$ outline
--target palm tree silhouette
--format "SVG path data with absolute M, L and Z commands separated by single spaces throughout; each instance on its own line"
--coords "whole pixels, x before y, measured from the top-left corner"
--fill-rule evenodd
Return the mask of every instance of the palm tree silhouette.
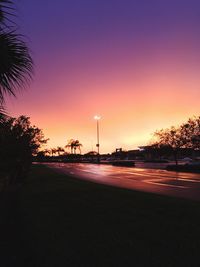
M 9 10 L 12 8 L 8 6 L 12 3 L 11 2 L 10 0 L 0 0 L 0 23 L 1 23 L 5 22 L 3 21 L 7 19 L 7 20 L 9 19 L 5 16 L 9 15 L 10 15 L 10 14 Z
M 71 151 L 71 154 L 73 154 L 73 145 L 74 139 L 70 139 L 65 147 L 65 148 L 69 149 L 70 147 Z
M 76 154 L 76 149 L 79 149 L 80 155 L 81 153 L 81 148 L 82 144 L 78 141 L 80 140 L 75 140 L 74 145 L 74 154 Z
M 54 155 L 55 153 L 56 155 L 57 149 L 56 148 L 52 148 L 50 149 L 52 158 Z
M 59 154 L 66 151 L 61 147 L 58 146 L 56 150 L 58 154 L 59 157 L 61 155 Z
M 78 141 L 80 140 L 71 139 L 67 142 L 69 143 L 64 147 L 72 149 L 71 150 L 71 154 L 76 154 L 76 149 L 79 149 L 80 155 L 81 153 L 81 148 L 82 144 Z
M 29 50 L 26 44 L 22 39 L 22 36 L 16 33 L 16 31 L 13 26 L 14 24 L 8 26 L 7 22 L 12 22 L 8 19 L 13 9 L 11 5 L 12 5 L 12 1 L 6 0 L 0 0 L 0 109 L 3 109 L 3 105 L 5 98 L 5 94 L 15 95 L 17 89 L 22 87 L 30 80 L 32 76 L 33 66 L 33 62 L 29 52 Z
M 7 117 L 8 119 L 8 117 L 5 110 L 3 106 L 0 105 L 0 124 L 3 124 L 5 121 Z

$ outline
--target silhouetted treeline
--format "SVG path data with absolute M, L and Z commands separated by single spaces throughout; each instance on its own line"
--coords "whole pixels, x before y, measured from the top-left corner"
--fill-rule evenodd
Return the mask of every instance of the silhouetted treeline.
M 166 154 L 172 153 L 174 157 L 176 164 L 178 164 L 178 158 L 179 152 L 183 149 L 190 149 L 194 151 L 199 151 L 200 149 L 200 115 L 199 117 L 195 117 L 188 119 L 188 121 L 184 123 L 177 127 L 173 126 L 170 128 L 166 129 L 162 129 L 154 133 L 154 136 L 156 139 L 152 144 L 150 148 L 148 148 L 155 151 L 159 151 L 158 150 L 162 153 L 168 153 Z
M 4 180 L 0 182 L 8 184 L 24 180 L 26 177 L 30 168 L 32 160 L 32 155 L 37 154 L 38 150 L 42 144 L 44 144 L 48 141 L 44 137 L 42 130 L 35 126 L 32 126 L 29 117 L 21 116 L 17 118 L 13 118 L 5 116 L 1 116 L 0 125 L 0 174 L 2 179 Z

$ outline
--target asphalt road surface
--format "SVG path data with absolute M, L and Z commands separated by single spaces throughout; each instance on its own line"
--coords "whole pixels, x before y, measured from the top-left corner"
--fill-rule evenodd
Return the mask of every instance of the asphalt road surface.
M 112 165 L 94 164 L 70 163 L 48 163 L 47 166 L 54 169 L 59 172 L 69 175 L 72 177 L 87 180 L 98 183 L 136 190 L 178 197 L 191 199 L 196 200 L 200 200 L 200 174 L 186 173 L 174 172 L 163 170 L 157 169 L 133 168 L 110 166 Z

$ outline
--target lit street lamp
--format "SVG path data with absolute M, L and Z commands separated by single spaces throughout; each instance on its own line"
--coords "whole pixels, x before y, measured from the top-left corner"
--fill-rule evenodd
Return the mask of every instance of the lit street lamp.
M 97 151 L 98 155 L 97 153 L 98 159 L 98 164 L 100 162 L 100 158 L 99 155 L 100 157 L 99 150 L 100 145 L 99 142 L 99 120 L 102 118 L 100 116 L 96 115 L 95 114 L 94 118 L 97 122 L 97 141 L 96 148 L 97 146 Z

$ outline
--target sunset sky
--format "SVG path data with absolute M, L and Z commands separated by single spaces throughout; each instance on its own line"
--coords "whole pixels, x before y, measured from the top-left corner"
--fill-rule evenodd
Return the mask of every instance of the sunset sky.
M 200 0 L 71 0 L 60 0 L 56 1 L 46 0 L 16 0 L 16 20 L 19 32 L 25 35 L 25 39 L 30 47 L 35 66 L 34 78 L 27 89 L 18 93 L 16 98 L 7 98 L 7 108 L 11 116 L 17 116 L 23 114 L 31 117 L 31 121 L 44 131 L 46 137 L 51 138 L 47 147 L 65 146 L 70 138 L 78 139 L 83 145 L 83 153 L 95 149 L 96 139 L 96 123 L 93 118 L 96 114 L 101 115 L 100 126 L 100 152 L 111 152 L 120 146 L 124 149 L 134 149 L 138 146 L 147 144 L 153 132 L 157 129 L 164 128 L 184 122 L 193 115 L 200 115 Z

